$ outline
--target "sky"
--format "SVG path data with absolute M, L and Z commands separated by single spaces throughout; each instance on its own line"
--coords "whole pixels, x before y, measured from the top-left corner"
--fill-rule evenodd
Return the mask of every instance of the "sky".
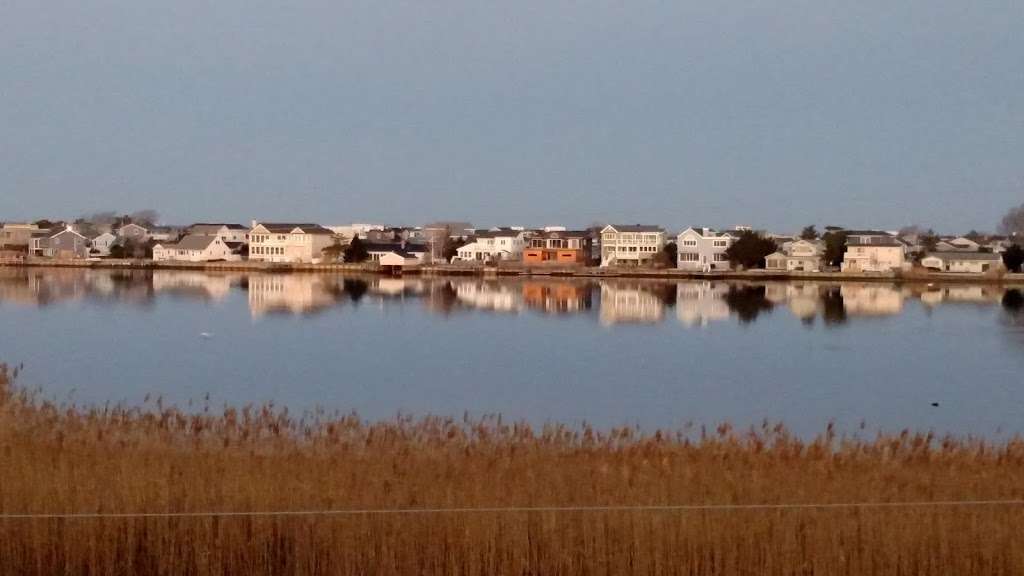
M 437 219 L 468 220 L 477 225 L 580 226 L 603 222 L 755 227 L 788 232 L 808 224 L 892 228 L 918 223 L 942 231 L 993 230 L 1006 209 L 1024 201 L 1024 1 L 942 0 L 603 1 L 421 1 L 111 0 L 1 0 L 0 5 L 0 220 L 77 216 L 103 210 L 157 209 L 165 222 L 265 220 L 418 224 Z

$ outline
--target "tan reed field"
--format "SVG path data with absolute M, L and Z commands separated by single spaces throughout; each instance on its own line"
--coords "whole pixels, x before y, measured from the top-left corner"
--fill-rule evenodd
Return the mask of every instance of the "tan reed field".
M 1024 505 L 821 508 L 478 510 L 483 508 L 918 502 L 1024 499 L 1024 441 L 998 443 L 909 433 L 860 439 L 824 432 L 814 441 L 800 441 L 780 426 L 643 434 L 630 429 L 599 430 L 551 425 L 539 429 L 494 418 L 457 420 L 429 417 L 367 423 L 356 417 L 313 414 L 296 418 L 272 407 L 184 412 L 171 408 L 78 408 L 45 402 L 0 377 L 0 563 L 0 573 L 24 575 L 83 574 L 97 575 L 356 574 L 719 575 L 1024 574 Z M 421 513 L 252 516 L 120 517 L 101 514 L 144 513 L 420 509 L 464 509 Z M 15 515 L 96 513 L 90 517 L 23 517 Z

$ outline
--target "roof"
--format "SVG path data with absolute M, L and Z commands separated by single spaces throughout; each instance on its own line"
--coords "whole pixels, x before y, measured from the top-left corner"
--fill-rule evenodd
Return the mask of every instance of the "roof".
M 212 235 L 203 235 L 189 234 L 176 243 L 159 244 L 166 249 L 193 250 L 204 250 L 218 238 Z
M 391 242 L 363 242 L 363 245 L 368 252 L 387 253 L 385 252 L 408 253 L 424 253 L 428 250 L 425 245 L 415 243 Z
M 525 231 L 508 228 L 504 228 L 496 230 L 479 231 L 472 235 L 478 238 L 514 237 L 524 233 Z
M 955 261 L 959 260 L 976 261 L 994 261 L 1002 259 L 1001 255 L 995 253 L 985 252 L 929 252 L 925 258 L 937 258 L 944 261 Z
M 639 224 L 629 225 L 609 224 L 606 228 L 610 227 L 619 232 L 651 232 L 655 233 L 664 232 L 662 227 L 655 225 L 643 225 Z
M 187 228 L 193 233 L 207 233 L 204 231 L 209 231 L 211 233 L 218 231 L 224 226 L 230 230 L 248 231 L 248 228 L 240 224 L 230 223 L 196 223 Z
M 689 227 L 680 232 L 681 235 L 691 230 L 704 238 L 731 237 L 735 235 L 728 232 L 721 232 L 710 228 L 702 227 L 697 227 Z
M 536 233 L 535 238 L 549 239 L 562 238 L 590 238 L 590 231 L 568 230 L 562 230 L 560 231 L 542 231 Z
M 318 224 L 312 223 L 282 223 L 260 222 L 255 227 L 261 226 L 270 232 L 281 234 L 290 233 L 296 229 L 300 229 L 303 233 L 310 234 L 328 234 L 333 236 L 334 232 Z

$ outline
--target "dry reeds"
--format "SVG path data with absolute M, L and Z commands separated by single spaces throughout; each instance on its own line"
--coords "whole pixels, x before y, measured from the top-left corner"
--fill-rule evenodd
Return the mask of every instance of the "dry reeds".
M 864 440 L 839 437 L 829 429 L 814 441 L 800 441 L 778 425 L 742 432 L 723 426 L 715 431 L 641 434 L 629 428 L 601 431 L 552 425 L 540 428 L 492 419 L 400 418 L 369 424 L 354 416 L 305 415 L 297 418 L 272 406 L 187 413 L 171 408 L 77 408 L 41 401 L 0 378 L 0 514 L 199 512 L 715 504 L 751 504 L 1015 500 L 1024 497 L 1024 441 L 999 443 L 907 433 Z M 689 574 L 948 574 L 1024 574 L 1024 506 L 596 511 L 515 511 L 302 516 L 19 518 L 0 519 L 0 574 L 482 574 Z

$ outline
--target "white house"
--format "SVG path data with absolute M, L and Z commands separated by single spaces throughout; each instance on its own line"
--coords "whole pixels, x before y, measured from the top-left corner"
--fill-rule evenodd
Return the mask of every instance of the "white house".
M 887 232 L 875 231 L 849 231 L 847 235 L 846 251 L 841 267 L 842 272 L 886 272 L 906 270 L 911 266 L 907 260 L 907 245 L 896 236 Z
M 334 244 L 334 235 L 332 231 L 317 224 L 305 223 L 298 224 L 288 223 L 255 223 L 249 232 L 249 260 L 280 263 L 320 263 L 323 249 Z
M 615 265 L 638 266 L 651 263 L 658 253 L 664 249 L 667 237 L 665 230 L 659 226 L 639 225 L 607 225 L 601 231 L 601 266 L 606 267 Z
M 496 228 L 487 231 L 475 232 L 473 241 L 457 250 L 457 255 L 454 260 L 470 262 L 475 261 L 520 260 L 527 244 L 525 231 L 520 229 L 506 228 Z
M 408 254 L 423 263 L 426 259 L 429 249 L 423 244 L 404 242 L 365 242 L 364 245 L 368 254 L 368 260 L 372 262 L 380 262 L 384 256 L 394 253 Z
M 379 264 L 383 267 L 390 267 L 403 268 L 423 264 L 425 253 L 412 253 L 399 249 L 387 253 L 379 258 Z
M 929 269 L 945 272 L 981 274 L 1004 269 L 1002 258 L 999 254 L 986 252 L 934 252 L 926 255 L 921 261 L 922 266 Z
M 117 236 L 109 232 L 104 232 L 91 239 L 91 248 L 90 253 L 95 256 L 100 256 L 102 257 L 109 256 L 111 248 L 118 240 Z
M 237 261 L 242 259 L 237 250 L 239 243 L 227 242 L 215 235 L 199 235 L 191 234 L 174 243 L 159 243 L 153 246 L 153 261 L 160 261 L 203 262 L 214 261 Z
M 824 243 L 817 240 L 807 240 L 802 239 L 785 243 L 782 249 L 766 257 L 766 269 L 773 271 L 821 272 L 823 265 Z
M 727 271 L 732 268 L 725 251 L 736 241 L 737 236 L 728 232 L 721 232 L 708 228 L 694 228 L 690 227 L 677 235 L 677 267 L 682 270 L 705 272 L 714 271 Z

